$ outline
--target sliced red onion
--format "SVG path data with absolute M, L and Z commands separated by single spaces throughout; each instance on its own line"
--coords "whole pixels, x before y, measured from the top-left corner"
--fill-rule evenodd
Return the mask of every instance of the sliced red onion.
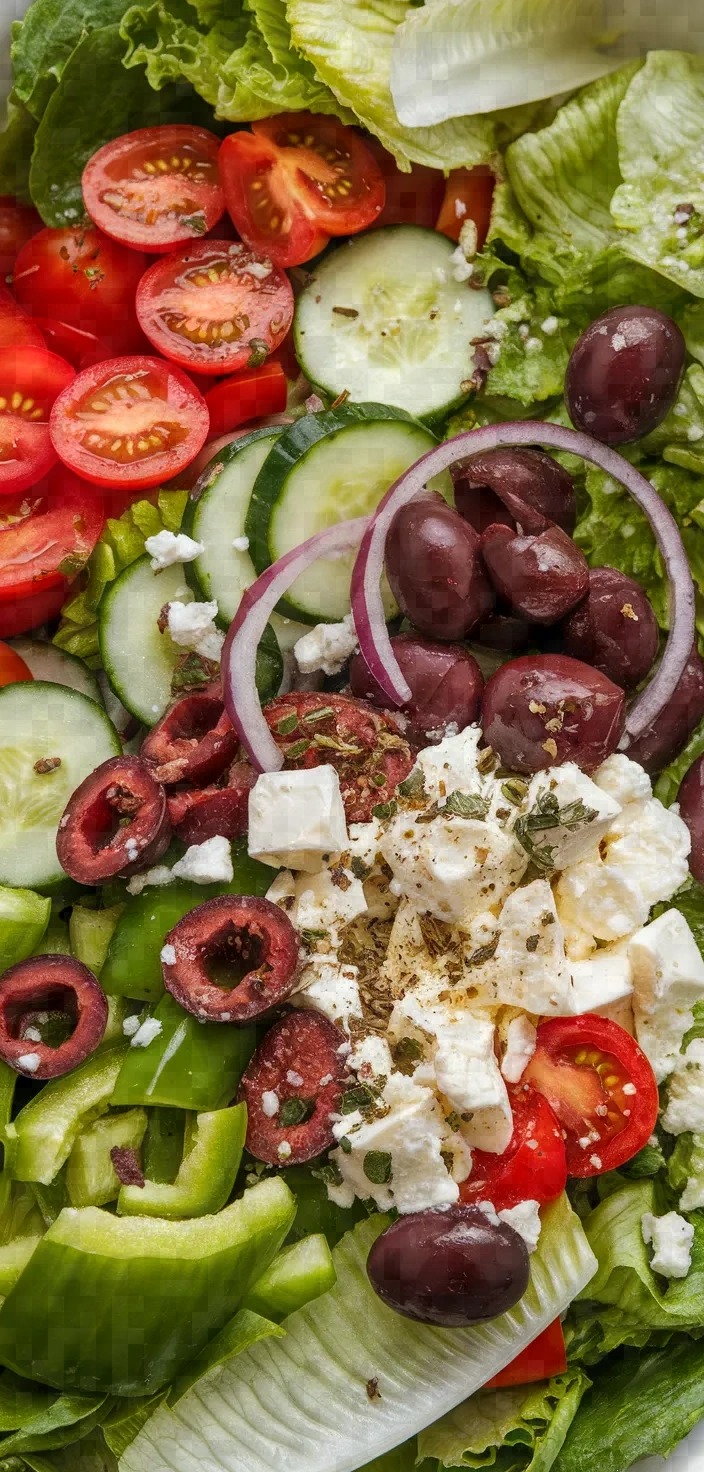
M 305 405 L 306 413 L 310 414 L 324 411 L 325 407 L 323 400 L 317 394 L 313 392 L 305 400 Z
M 411 693 L 393 653 L 385 621 L 380 584 L 383 571 L 386 537 L 397 511 L 425 489 L 428 480 L 473 455 L 504 446 L 529 447 L 537 445 L 557 451 L 568 452 L 598 467 L 627 490 L 649 521 L 667 573 L 670 592 L 670 629 L 663 657 L 653 678 L 629 708 L 621 744 L 622 750 L 646 731 L 671 699 L 682 676 L 695 634 L 695 592 L 685 551 L 675 519 L 648 480 L 617 452 L 581 432 L 540 421 L 520 421 L 493 425 L 464 433 L 430 450 L 397 480 L 381 501 L 364 534 L 352 577 L 352 609 L 361 652 L 372 673 L 392 704 L 401 705 L 409 699 Z
M 221 665 L 224 704 L 230 719 L 257 770 L 261 772 L 279 770 L 283 763 L 283 758 L 263 716 L 255 680 L 257 648 L 272 612 L 298 576 L 319 558 L 338 559 L 358 546 L 370 518 L 362 517 L 343 522 L 323 530 L 286 554 L 264 572 L 244 594 L 223 646 Z

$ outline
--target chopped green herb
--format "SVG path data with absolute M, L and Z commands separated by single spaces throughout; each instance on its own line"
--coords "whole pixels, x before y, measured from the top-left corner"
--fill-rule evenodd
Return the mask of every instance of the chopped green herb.
M 349 866 L 354 877 L 361 881 L 367 878 L 371 872 L 371 867 L 364 862 L 359 856 L 352 856 Z
M 347 1136 L 342 1136 L 339 1142 L 340 1148 L 342 1149 L 343 1153 L 350 1154 L 352 1150 L 352 1144 L 350 1140 Z
M 416 1063 L 423 1059 L 424 1053 L 422 1045 L 417 1039 L 406 1036 L 400 1039 L 393 1049 L 394 1061 L 398 1070 L 408 1076 L 412 1074 Z
M 398 784 L 397 792 L 403 797 L 408 798 L 421 797 L 425 796 L 425 786 L 423 770 L 419 767 L 415 767 L 404 781 Z
M 380 1185 L 388 1183 L 392 1177 L 392 1158 L 390 1152 L 384 1151 L 367 1151 L 364 1157 L 363 1170 L 368 1180 L 374 1184 Z
M 489 800 L 478 795 L 465 793 L 459 790 L 454 790 L 448 797 L 443 810 L 444 813 L 468 819 L 484 819 L 487 815 L 490 805 Z
M 535 807 L 517 819 L 514 828 L 514 835 L 536 866 L 545 870 L 554 868 L 555 847 L 547 844 L 537 845 L 532 834 L 560 827 L 566 828 L 571 833 L 592 822 L 597 816 L 597 811 L 586 806 L 580 798 L 560 808 L 555 793 L 543 792 L 539 796 Z
M 343 1178 L 339 1168 L 335 1161 L 329 1160 L 320 1167 L 311 1169 L 311 1175 L 315 1178 L 320 1180 L 326 1184 L 338 1186 L 343 1183 Z
M 320 940 L 324 940 L 329 938 L 329 934 L 328 930 L 321 928 L 316 929 L 312 928 L 302 928 L 300 932 L 305 944 L 309 946 Z
M 370 1084 L 361 1083 L 345 1091 L 342 1096 L 340 1104 L 340 1112 L 345 1115 L 368 1108 L 376 1103 L 376 1093 Z
M 373 773 L 371 781 L 378 787 L 382 787 L 386 785 L 387 778 L 384 773 Z
M 293 711 L 292 713 L 284 717 L 277 723 L 276 728 L 277 733 L 283 735 L 289 734 L 295 729 L 298 722 L 298 715 Z
M 312 723 L 333 717 L 335 713 L 332 707 L 328 706 L 321 706 L 301 716 L 302 723 Z
M 521 806 L 528 790 L 528 784 L 518 778 L 511 778 L 501 784 L 501 793 L 513 806 Z
M 304 739 L 293 743 L 284 749 L 284 754 L 286 758 L 292 760 L 296 759 L 304 754 L 309 750 L 311 743 Z
M 387 802 L 375 805 L 372 809 L 372 815 L 381 820 L 391 819 L 398 812 L 398 803 L 394 798 Z
M 304 1098 L 295 1096 L 285 1100 L 280 1109 L 277 1122 L 283 1127 L 287 1127 L 300 1124 L 309 1119 L 315 1110 L 315 1099 Z
M 269 348 L 267 343 L 262 339 L 252 338 L 247 345 L 249 347 L 250 353 L 247 364 L 248 367 L 258 367 L 263 365 L 269 354 Z

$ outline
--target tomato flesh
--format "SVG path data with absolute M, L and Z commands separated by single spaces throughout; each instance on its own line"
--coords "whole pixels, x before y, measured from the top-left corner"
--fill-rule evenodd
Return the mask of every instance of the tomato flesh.
M 444 196 L 436 224 L 437 231 L 459 241 L 461 229 L 466 220 L 473 220 L 477 230 L 477 242 L 480 249 L 485 242 L 489 227 L 495 180 L 491 169 L 482 164 L 472 169 L 461 168 L 453 171 L 448 177 Z
M 286 408 L 287 392 L 287 379 L 280 363 L 271 361 L 256 369 L 246 369 L 239 373 L 223 380 L 204 394 L 210 417 L 210 435 L 225 434 L 250 420 L 283 412 Z
M 31 623 L 24 623 L 24 628 L 33 626 L 61 606 L 67 582 L 76 576 L 87 561 L 103 528 L 105 515 L 102 499 L 96 490 L 59 466 L 32 494 L 3 505 L 0 514 L 0 628 L 3 633 L 20 632 L 19 625 L 12 620 L 12 613 L 24 600 L 33 614 Z M 52 597 L 47 603 L 37 598 L 48 590 L 57 590 L 58 605 Z
M 14 295 L 31 316 L 66 322 L 105 341 L 113 354 L 134 350 L 140 338 L 135 316 L 134 297 L 138 283 L 148 264 L 147 256 L 117 243 L 95 228 L 68 227 L 63 229 L 45 228 L 32 237 L 20 251 L 15 264 L 13 284 Z
M 293 317 L 293 293 L 287 277 L 269 259 L 263 259 L 241 242 L 203 241 L 159 260 L 143 275 L 136 296 L 137 315 L 145 334 L 157 350 L 182 367 L 203 373 L 220 375 L 248 367 L 258 367 L 285 338 Z
M 42 348 L 45 344 L 43 336 L 37 324 L 17 303 L 7 287 L 0 285 L 0 348 L 16 346 L 24 346 Z
M 658 1111 L 658 1091 L 651 1065 L 633 1038 L 615 1022 L 590 1013 L 578 1017 L 550 1019 L 539 1026 L 535 1053 L 523 1077 L 548 1100 L 557 1117 L 565 1137 L 568 1175 L 583 1177 L 595 1175 L 617 1168 L 635 1155 L 653 1133 Z
M 140 356 L 112 359 L 83 370 L 58 398 L 51 413 L 50 430 L 56 452 L 66 465 L 94 484 L 127 488 L 157 485 L 175 475 L 193 459 L 207 438 L 209 419 L 205 402 L 186 375 L 159 359 Z
M 561 1321 L 557 1318 L 492 1379 L 486 1382 L 485 1389 L 496 1389 L 509 1386 L 529 1384 L 544 1380 L 565 1372 L 567 1366 L 565 1342 Z
M 384 175 L 371 149 L 353 130 L 330 118 L 303 113 L 285 114 L 252 123 L 252 133 L 237 132 L 225 139 L 221 147 L 220 168 L 228 211 L 241 235 L 253 248 L 267 252 L 279 265 L 292 266 L 310 259 L 322 249 L 329 236 L 356 233 L 374 223 L 382 212 L 385 199 Z
M 187 125 L 175 124 L 136 130 L 107 143 L 93 155 L 83 171 L 82 186 L 86 207 L 92 219 L 108 236 L 126 245 L 160 253 L 207 234 L 224 214 L 225 203 L 218 172 L 219 139 L 207 130 Z
M 13 683 L 32 680 L 31 672 L 25 662 L 17 652 L 4 643 L 0 643 L 0 688 Z
M 50 409 L 58 394 L 74 377 L 74 370 L 61 358 L 43 348 L 20 346 L 0 349 L 0 494 L 6 495 L 27 490 L 48 473 L 57 458 L 50 437 L 48 424 Z
M 398 168 L 392 155 L 375 139 L 371 137 L 365 141 L 372 151 L 385 179 L 385 202 L 383 210 L 373 223 L 374 227 L 395 224 L 413 224 L 430 229 L 435 228 L 445 195 L 446 181 L 441 171 L 413 163 L 409 173 L 404 173 Z
M 513 1135 L 507 1150 L 500 1155 L 477 1150 L 472 1151 L 472 1168 L 470 1176 L 460 1186 L 460 1199 L 467 1204 L 488 1199 L 497 1211 L 514 1206 L 527 1199 L 535 1200 L 542 1204 L 559 1196 L 565 1188 L 567 1173 L 564 1141 L 558 1121 L 546 1099 L 534 1088 L 523 1082 L 509 1090 L 514 1126 Z

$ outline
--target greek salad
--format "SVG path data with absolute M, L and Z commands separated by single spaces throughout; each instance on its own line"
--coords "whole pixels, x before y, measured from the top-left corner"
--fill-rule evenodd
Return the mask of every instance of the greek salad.
M 12 36 L 13 88 L 0 149 L 0 977 L 0 1472 L 406 1472 L 495 1465 L 504 1472 L 622 1472 L 643 1455 L 669 1452 L 704 1414 L 704 206 L 704 59 L 688 51 L 554 56 L 540 85 L 528 67 L 522 106 L 462 115 L 458 57 L 440 87 L 422 48 L 442 44 L 442 4 L 339 12 L 332 0 L 163 1 L 35 0 Z

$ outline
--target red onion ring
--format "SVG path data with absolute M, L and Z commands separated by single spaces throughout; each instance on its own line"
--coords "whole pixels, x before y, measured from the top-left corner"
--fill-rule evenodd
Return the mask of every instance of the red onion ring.
M 286 554 L 262 573 L 244 594 L 223 646 L 221 665 L 224 704 L 230 719 L 255 768 L 260 772 L 280 770 L 284 759 L 263 717 L 255 680 L 257 648 L 267 623 L 278 602 L 298 576 L 320 557 L 334 559 L 358 546 L 369 518 L 362 517 L 334 525 L 318 533 Z
M 372 674 L 392 704 L 403 705 L 411 693 L 393 653 L 385 621 L 380 586 L 387 534 L 397 511 L 425 489 L 428 480 L 472 455 L 504 446 L 529 447 L 536 445 L 573 454 L 601 469 L 627 490 L 649 521 L 669 580 L 671 625 L 663 657 L 653 678 L 628 710 L 621 745 L 622 750 L 646 731 L 671 699 L 682 677 L 695 635 L 695 593 L 686 554 L 675 519 L 649 481 L 617 452 L 581 432 L 540 421 L 520 421 L 493 425 L 464 433 L 430 450 L 397 480 L 385 495 L 371 519 L 361 543 L 352 578 L 352 609 L 361 652 Z

